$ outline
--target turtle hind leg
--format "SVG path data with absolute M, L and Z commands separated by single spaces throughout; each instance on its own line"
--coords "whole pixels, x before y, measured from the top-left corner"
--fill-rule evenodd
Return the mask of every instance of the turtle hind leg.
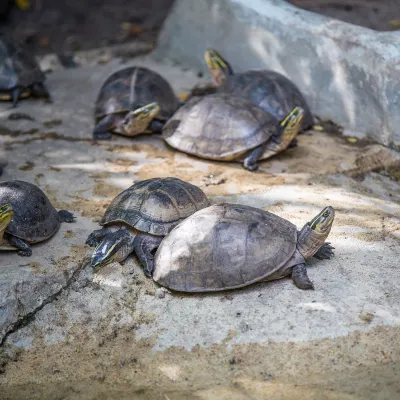
M 306 265 L 304 262 L 293 267 L 292 274 L 292 278 L 295 284 L 299 289 L 308 290 L 313 290 L 314 286 L 307 274 L 307 270 Z
M 11 95 L 13 106 L 14 107 L 16 107 L 19 100 L 20 96 L 22 92 L 22 89 L 20 87 L 16 87 L 11 91 Z
M 264 145 L 260 145 L 252 150 L 250 152 L 244 160 L 243 163 L 243 167 L 247 170 L 251 171 L 255 171 L 257 170 L 259 166 L 258 166 L 257 162 L 260 156 L 263 154 L 264 150 Z
M 89 235 L 85 243 L 91 247 L 93 247 L 97 246 L 104 237 L 108 234 L 112 232 L 112 230 L 108 228 L 100 228 L 102 229 L 95 230 Z
M 107 115 L 98 122 L 95 127 L 93 133 L 93 140 L 110 140 L 112 136 L 111 130 L 112 131 L 115 127 L 115 123 L 116 123 L 114 115 Z
M 10 244 L 18 249 L 18 250 L 17 254 L 24 257 L 29 257 L 32 255 L 32 251 L 28 243 L 21 239 L 17 237 L 13 236 L 10 235 L 8 241 L 9 239 Z
M 333 249 L 335 248 L 329 244 L 331 243 L 326 242 L 328 243 L 323 243 L 323 244 L 320 248 L 314 255 L 314 257 L 320 260 L 329 259 L 334 255 Z
M 69 223 L 73 223 L 75 220 L 75 216 L 71 213 L 69 211 L 63 210 L 59 210 L 58 213 L 61 222 Z
M 145 275 L 148 277 L 152 277 L 154 266 L 154 254 L 161 242 L 163 237 L 148 235 L 144 234 L 140 234 L 135 237 L 133 247 L 134 245 L 134 250 L 138 258 L 144 269 Z
M 35 83 L 31 86 L 32 94 L 34 97 L 50 99 L 50 95 L 48 91 L 42 82 L 37 82 L 39 83 Z

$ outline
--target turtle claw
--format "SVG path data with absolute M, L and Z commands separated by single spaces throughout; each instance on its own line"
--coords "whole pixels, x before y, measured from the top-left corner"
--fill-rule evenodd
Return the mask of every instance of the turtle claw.
M 32 254 L 32 250 L 30 249 L 25 249 L 23 250 L 18 250 L 17 253 L 19 256 L 26 257 L 30 257 Z
M 98 241 L 94 236 L 93 234 L 90 234 L 87 239 L 85 243 L 91 247 L 95 247 L 98 243 Z
M 329 259 L 334 255 L 334 252 L 333 251 L 334 247 L 329 244 L 331 243 L 324 243 L 321 247 L 314 255 L 314 257 L 320 260 Z

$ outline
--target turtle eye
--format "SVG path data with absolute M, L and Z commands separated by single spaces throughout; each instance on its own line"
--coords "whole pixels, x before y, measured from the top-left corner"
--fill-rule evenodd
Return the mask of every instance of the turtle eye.
M 329 216 L 329 212 L 327 211 L 326 210 L 323 214 L 323 218 L 324 216 L 325 218 Z

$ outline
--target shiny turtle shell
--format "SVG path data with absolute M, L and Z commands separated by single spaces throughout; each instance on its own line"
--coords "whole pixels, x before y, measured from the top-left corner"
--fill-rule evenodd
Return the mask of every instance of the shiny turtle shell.
M 160 109 L 157 119 L 164 121 L 168 119 L 176 110 L 180 104 L 169 83 L 159 74 L 149 69 L 142 67 L 128 67 L 112 74 L 104 83 L 101 88 L 95 104 L 95 117 L 97 121 L 101 119 L 107 115 L 114 114 L 126 113 L 154 102 L 157 102 Z
M 155 265 L 152 278 L 161 285 L 176 291 L 191 292 L 204 292 L 217 291 L 238 288 L 249 285 L 257 281 L 277 279 L 287 275 L 291 271 L 285 266 L 295 252 L 297 240 L 297 229 L 295 225 L 276 215 L 260 209 L 238 204 L 221 204 L 211 206 L 197 212 L 176 226 L 162 242 L 155 255 Z
M 43 191 L 35 185 L 28 182 L 17 180 L 6 181 L 0 182 L 0 205 L 9 204 L 14 211 L 14 215 L 5 232 L 24 240 L 29 243 L 35 243 L 43 241 L 54 235 L 60 226 L 61 221 L 58 213 Z
M 241 97 L 237 97 L 222 93 L 209 95 L 204 97 L 194 97 L 179 109 L 166 124 L 163 129 L 163 137 L 169 145 L 181 151 L 207 159 L 218 160 L 237 160 L 250 150 L 268 141 L 275 132 L 278 121 L 275 116 L 265 111 L 250 101 Z M 259 159 L 263 159 L 263 155 Z
M 36 83 L 43 83 L 45 80 L 45 76 L 41 70 L 32 53 L 21 47 L 16 45 L 9 37 L 2 35 L 4 36 L 0 36 L 0 100 L 10 100 L 12 97 L 11 92 L 14 88 L 19 87 L 21 88 L 21 93 L 19 97 L 28 97 L 32 94 L 30 87 Z
M 165 236 L 180 222 L 195 212 L 205 207 L 209 206 L 209 201 L 203 191 L 196 186 L 176 178 L 169 177 L 165 178 L 155 178 L 137 182 L 133 185 L 116 196 L 107 209 L 99 225 L 107 225 L 122 222 L 139 231 L 149 233 L 158 236 Z
M 282 120 L 296 107 L 300 106 L 305 112 L 302 124 L 303 129 L 309 128 L 314 124 L 314 120 L 307 102 L 298 88 L 293 82 L 283 75 L 277 72 L 269 70 L 249 70 L 244 72 L 234 74 L 230 76 L 225 80 L 224 84 L 217 89 L 219 93 L 227 93 L 236 96 L 243 97 L 250 100 L 266 111 L 274 115 L 278 120 Z

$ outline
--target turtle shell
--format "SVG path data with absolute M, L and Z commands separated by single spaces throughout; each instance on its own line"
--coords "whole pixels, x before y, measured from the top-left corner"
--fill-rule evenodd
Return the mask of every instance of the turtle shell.
M 209 202 L 202 190 L 195 186 L 179 179 L 169 177 L 167 178 L 155 178 L 141 181 L 136 183 L 116 196 L 107 209 L 100 223 L 102 225 L 106 225 L 119 222 L 123 222 L 140 231 L 152 234 L 158 236 L 165 236 L 180 222 L 195 212 L 205 207 L 209 206 Z
M 273 114 L 278 120 L 284 119 L 295 107 L 299 106 L 303 108 L 305 112 L 302 124 L 303 130 L 312 126 L 314 122 L 310 109 L 304 97 L 296 85 L 286 77 L 277 72 L 269 70 L 250 70 L 244 72 L 235 74 L 226 79 L 223 85 L 218 88 L 218 92 L 224 93 L 228 93 L 235 96 L 240 96 L 250 100 L 266 111 Z
M 11 39 L 5 36 L 0 36 L 0 91 L 7 92 L 18 86 L 23 88 L 27 88 L 33 84 L 44 82 L 45 77 L 34 57 L 32 53 L 19 46 L 15 45 Z
M 279 277 L 280 268 L 284 272 L 286 263 L 293 255 L 296 250 L 297 236 L 297 227 L 290 222 L 264 210 L 237 204 L 221 204 L 211 206 L 197 212 L 182 222 L 163 240 L 156 253 L 153 279 L 161 285 L 176 291 L 191 292 L 200 292 L 217 291 L 242 287 L 261 280 L 266 280 L 270 277 Z
M 99 119 L 109 114 L 128 112 L 156 101 L 161 109 L 157 118 L 161 120 L 167 120 L 176 110 L 180 104 L 169 83 L 159 74 L 149 69 L 142 67 L 128 67 L 114 73 L 105 81 L 100 90 L 95 106 L 95 118 Z
M 9 204 L 14 211 L 14 215 L 10 223 L 5 232 L 20 238 L 30 243 L 41 242 L 53 236 L 59 228 L 60 220 L 58 213 L 42 190 L 30 183 L 18 180 L 4 181 L 0 183 L 0 205 Z
M 195 97 L 190 100 L 175 113 L 163 128 L 163 136 L 167 143 L 178 150 L 204 158 L 216 160 L 235 160 L 243 154 L 267 141 L 275 132 L 278 121 L 273 115 L 265 111 L 247 99 L 220 93 L 202 97 Z

